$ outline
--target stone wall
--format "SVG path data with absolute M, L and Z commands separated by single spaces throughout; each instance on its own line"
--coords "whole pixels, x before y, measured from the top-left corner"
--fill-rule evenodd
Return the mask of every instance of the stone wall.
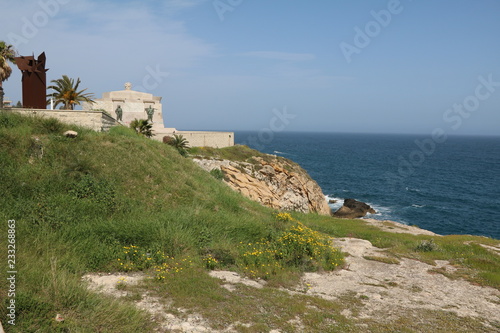
M 114 118 L 113 118 L 101 111 L 66 110 L 57 110 L 35 109 L 22 109 L 14 108 L 6 110 L 20 113 L 24 115 L 30 115 L 48 118 L 55 118 L 63 122 L 86 127 L 99 132 L 109 130 L 109 128 L 117 124 Z
M 154 131 L 153 139 L 160 141 L 162 141 L 164 136 L 168 136 L 173 137 L 174 134 L 178 135 L 182 135 L 188 142 L 190 147 L 207 147 L 220 148 L 229 147 L 234 145 L 234 132 L 222 132 L 200 131 L 180 131 L 173 128 L 165 128 L 164 131 Z
M 197 131 L 176 131 L 176 134 L 181 135 L 187 139 L 191 147 L 207 147 L 220 148 L 232 146 L 234 145 L 234 132 L 219 132 Z

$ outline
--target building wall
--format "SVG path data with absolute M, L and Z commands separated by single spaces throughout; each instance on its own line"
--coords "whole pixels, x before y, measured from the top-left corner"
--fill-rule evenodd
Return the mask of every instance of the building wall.
M 89 128 L 96 131 L 108 131 L 110 127 L 116 125 L 115 119 L 100 111 L 65 110 L 56 110 L 34 109 L 24 109 L 12 108 L 11 111 L 20 113 L 26 115 L 30 115 L 48 118 L 55 118 L 63 122 L 77 125 Z
M 123 123 L 127 126 L 135 119 L 147 119 L 148 116 L 145 110 L 150 104 L 155 109 L 155 113 L 153 117 L 153 120 L 155 127 L 162 128 L 164 127 L 161 103 L 146 103 L 142 101 L 133 102 L 129 101 L 125 102 L 119 99 L 113 100 L 102 100 L 96 99 L 94 104 L 85 103 L 82 105 L 84 110 L 97 110 L 101 109 L 106 111 L 116 119 L 116 108 L 120 105 L 123 111 Z
M 161 97 L 155 96 L 149 93 L 140 92 L 129 89 L 124 90 L 108 92 L 103 93 L 102 98 L 94 99 L 94 103 L 82 103 L 83 110 L 104 110 L 109 113 L 113 117 L 117 119 L 116 110 L 119 105 L 123 111 L 121 123 L 127 126 L 135 119 L 147 119 L 148 116 L 145 110 L 150 106 L 155 109 L 153 117 L 153 130 L 159 130 L 164 128 L 164 124 L 162 110 Z

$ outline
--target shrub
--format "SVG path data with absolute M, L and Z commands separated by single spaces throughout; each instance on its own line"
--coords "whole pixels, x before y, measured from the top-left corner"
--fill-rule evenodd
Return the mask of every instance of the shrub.
M 221 169 L 215 168 L 211 170 L 210 173 L 213 177 L 219 180 L 223 180 L 224 178 L 224 174 Z
M 173 141 L 174 140 L 173 137 L 169 136 L 165 136 L 162 138 L 162 142 L 165 144 L 169 144 L 170 145 Z
M 279 237 L 276 242 L 279 253 L 278 258 L 283 261 L 288 265 L 298 267 L 302 267 L 306 270 L 315 270 L 321 267 L 326 270 L 333 270 L 339 265 L 342 258 L 338 250 L 332 247 L 332 238 L 311 229 L 299 222 L 293 226 Z
M 153 136 L 152 129 L 152 124 L 147 121 L 149 120 L 141 119 L 134 119 L 134 120 L 130 122 L 130 128 L 134 129 L 135 130 L 137 134 L 150 138 Z
M 332 238 L 328 236 L 315 231 L 298 222 L 280 234 L 277 238 L 269 240 L 264 240 L 254 243 L 240 243 L 240 258 L 239 265 L 245 272 L 248 276 L 267 279 L 271 275 L 275 275 L 281 270 L 288 268 L 297 268 L 302 271 L 315 271 L 320 269 L 329 270 L 333 270 L 343 263 L 343 256 L 341 252 L 332 246 Z M 277 219 L 292 219 L 288 213 L 280 213 L 274 216 Z
M 174 134 L 173 138 L 169 137 L 164 137 L 164 144 L 165 143 L 174 147 L 182 156 L 186 157 L 188 154 L 188 150 L 190 149 L 188 140 L 181 135 Z M 167 142 L 165 142 L 166 139 Z
M 217 259 L 210 254 L 207 254 L 203 259 L 204 262 L 207 269 L 212 270 L 213 270 L 218 266 L 219 262 Z
M 274 216 L 277 221 L 283 222 L 287 222 L 292 221 L 294 220 L 290 213 L 282 212 L 278 213 L 277 212 Z
M 419 243 L 416 248 L 416 251 L 425 252 L 429 252 L 434 251 L 438 249 L 438 245 L 431 239 L 432 240 L 424 240 Z

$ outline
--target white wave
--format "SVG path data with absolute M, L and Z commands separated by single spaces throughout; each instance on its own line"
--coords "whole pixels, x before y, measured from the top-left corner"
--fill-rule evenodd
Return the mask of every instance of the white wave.
M 278 151 L 274 151 L 275 154 L 288 155 L 293 155 L 288 153 Z
M 391 219 L 392 209 L 389 207 L 382 206 L 377 204 L 367 203 L 367 204 L 373 208 L 376 212 L 375 214 L 368 213 L 365 217 L 366 218 L 385 219 L 389 220 Z
M 375 214 L 367 213 L 364 218 L 372 218 L 380 220 L 391 220 L 392 210 L 391 208 L 371 203 L 365 202 L 370 206 L 377 212 Z M 334 212 L 344 205 L 344 198 L 336 197 L 332 195 L 325 195 L 325 199 L 329 204 L 329 206 L 332 210 Z M 336 201 L 333 203 L 329 203 L 331 199 Z
M 412 204 L 412 207 L 417 208 L 422 208 L 426 206 L 427 205 L 424 205 Z
M 328 203 L 329 207 L 334 211 L 338 210 L 343 204 L 344 200 L 344 198 L 335 197 L 333 196 L 325 195 L 325 199 Z M 332 203 L 329 202 L 332 201 L 336 201 Z

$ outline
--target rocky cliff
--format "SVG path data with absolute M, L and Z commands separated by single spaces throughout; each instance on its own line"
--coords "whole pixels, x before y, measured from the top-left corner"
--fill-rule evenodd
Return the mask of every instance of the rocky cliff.
M 261 154 L 242 161 L 238 161 L 218 158 L 198 157 L 192 159 L 208 172 L 214 169 L 220 169 L 224 176 L 224 181 L 231 187 L 251 199 L 259 202 L 266 206 L 282 210 L 297 211 L 306 213 L 311 212 L 316 212 L 323 215 L 331 215 L 331 210 L 319 185 L 297 164 L 285 158 L 268 155 Z

